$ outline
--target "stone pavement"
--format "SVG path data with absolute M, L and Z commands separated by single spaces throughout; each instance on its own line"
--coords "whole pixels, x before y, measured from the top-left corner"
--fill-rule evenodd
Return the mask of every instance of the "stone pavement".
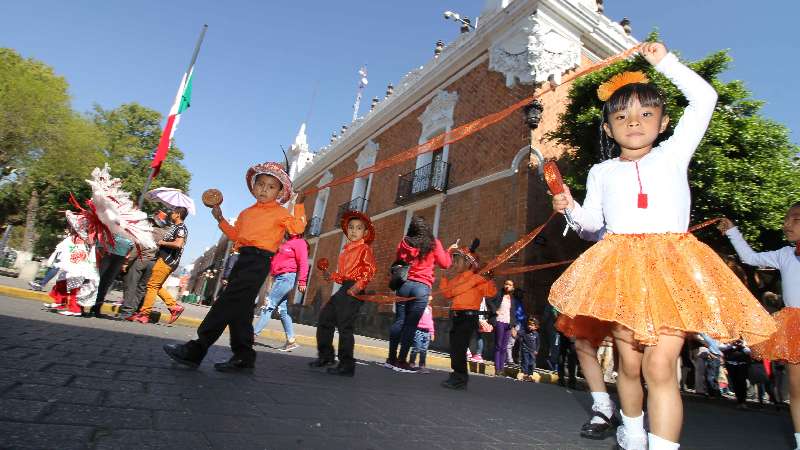
M 198 371 L 173 366 L 160 348 L 164 343 L 186 341 L 195 331 L 189 327 L 137 324 L 110 320 L 63 317 L 41 310 L 38 303 L 0 296 L 0 448 L 84 449 L 142 448 L 239 449 L 341 448 L 354 449 L 434 448 L 537 449 L 612 449 L 613 439 L 594 441 L 581 439 L 576 430 L 585 419 L 591 401 L 586 393 L 567 390 L 553 385 L 516 382 L 509 379 L 472 376 L 468 392 L 451 392 L 437 385 L 447 374 L 436 370 L 429 374 L 398 374 L 367 360 L 358 366 L 356 378 L 331 377 L 306 366 L 315 353 L 307 346 L 287 355 L 261 344 L 254 374 L 223 374 L 215 372 L 210 363 L 228 358 L 229 349 L 216 345 Z M 787 411 L 737 411 L 732 404 L 697 400 L 686 400 L 686 423 L 682 449 L 790 449 L 791 428 Z

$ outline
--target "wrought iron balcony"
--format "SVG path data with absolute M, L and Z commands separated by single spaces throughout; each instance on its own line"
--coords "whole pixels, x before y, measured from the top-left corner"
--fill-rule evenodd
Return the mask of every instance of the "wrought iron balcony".
M 404 175 L 400 176 L 396 198 L 396 204 L 401 205 L 406 204 L 437 193 L 443 193 L 447 191 L 450 164 L 445 161 L 439 160 L 430 163 Z
M 307 226 L 307 233 L 308 237 L 315 237 L 321 234 L 322 217 L 313 217 L 309 222 Z
M 367 200 L 362 197 L 358 197 L 348 202 L 341 204 L 338 211 L 336 222 L 338 227 L 338 225 L 341 219 L 344 214 L 349 211 L 354 211 L 365 212 L 367 204 Z

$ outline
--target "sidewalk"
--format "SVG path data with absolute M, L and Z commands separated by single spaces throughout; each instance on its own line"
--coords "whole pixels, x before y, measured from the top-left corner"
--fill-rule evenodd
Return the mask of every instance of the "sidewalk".
M 0 276 L 0 294 L 49 304 L 50 299 L 47 294 L 48 290 L 40 292 L 30 290 L 26 280 Z M 356 335 L 355 353 L 357 357 L 369 357 L 373 359 L 382 359 L 386 357 L 388 350 L 388 341 L 364 336 Z M 194 328 L 198 327 L 210 307 L 206 306 L 184 303 L 185 311 L 174 324 Z M 313 326 L 296 323 L 294 325 L 295 337 L 298 343 L 312 348 L 316 346 L 316 328 Z M 256 340 L 285 340 L 285 336 L 280 320 L 270 320 L 266 328 Z M 447 354 L 429 350 L 427 358 L 427 367 L 450 370 L 450 359 Z M 122 292 L 112 290 L 107 294 L 106 301 L 101 311 L 106 314 L 115 314 L 122 300 Z M 495 375 L 494 364 L 469 362 L 469 368 L 472 373 L 488 375 Z M 156 311 L 151 316 L 151 321 L 158 324 L 162 317 L 168 318 L 169 314 L 162 302 L 157 301 L 155 307 Z M 533 381 L 553 383 L 557 382 L 557 376 L 543 370 L 533 374 Z M 514 378 L 521 379 L 523 375 L 517 371 L 511 370 L 507 373 Z M 334 343 L 338 342 L 338 337 L 334 337 Z

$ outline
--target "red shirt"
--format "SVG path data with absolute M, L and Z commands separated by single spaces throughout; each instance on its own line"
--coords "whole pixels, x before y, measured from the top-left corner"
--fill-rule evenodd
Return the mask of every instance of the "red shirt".
M 331 274 L 331 280 L 337 283 L 341 284 L 346 281 L 355 281 L 354 289 L 358 291 L 363 290 L 372 279 L 376 272 L 376 263 L 371 246 L 366 243 L 362 240 L 347 243 L 338 258 L 337 270 Z
M 434 264 L 446 270 L 452 263 L 451 256 L 443 247 L 439 240 L 435 238 L 435 244 L 433 250 L 422 259 L 418 258 L 419 253 L 419 249 L 409 245 L 404 238 L 398 245 L 396 255 L 396 259 L 404 261 L 410 264 L 408 276 L 408 280 L 415 281 L 425 284 L 431 287 L 434 281 Z

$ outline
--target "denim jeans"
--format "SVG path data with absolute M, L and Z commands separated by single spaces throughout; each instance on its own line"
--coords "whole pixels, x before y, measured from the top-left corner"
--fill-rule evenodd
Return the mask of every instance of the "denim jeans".
M 411 345 L 412 345 L 419 321 L 423 314 L 428 303 L 428 297 L 430 293 L 430 286 L 420 282 L 414 281 L 407 281 L 397 290 L 397 295 L 401 297 L 413 297 L 413 300 L 405 301 L 396 303 L 396 309 L 395 320 L 390 329 L 389 361 L 406 361 Z M 400 349 L 398 354 L 398 344 Z
M 273 312 L 277 308 L 279 311 L 280 319 L 287 337 L 287 341 L 294 340 L 293 325 L 291 317 L 288 312 L 288 295 L 295 286 L 296 273 L 286 273 L 275 276 L 271 290 L 267 298 L 267 302 L 262 308 L 261 314 L 253 332 L 257 335 L 265 328 Z
M 56 267 L 49 267 L 46 272 L 44 276 L 39 283 L 43 288 L 59 271 L 60 270 Z
M 422 367 L 426 365 L 426 357 L 430 342 L 430 332 L 418 329 L 415 332 L 414 342 L 410 354 L 410 360 L 409 362 L 413 364 L 416 360 L 417 353 L 419 355 L 419 366 Z

